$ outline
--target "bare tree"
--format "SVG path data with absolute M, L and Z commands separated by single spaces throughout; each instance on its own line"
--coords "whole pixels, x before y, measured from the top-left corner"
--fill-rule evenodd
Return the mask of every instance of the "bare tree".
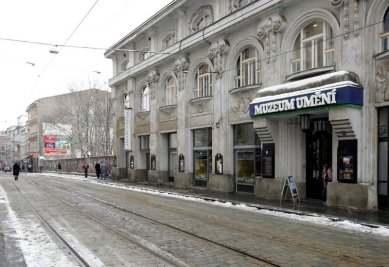
M 69 138 L 73 155 L 78 154 L 82 157 L 91 156 L 103 156 L 112 154 L 112 107 L 110 99 L 110 92 L 109 88 L 97 89 L 95 84 L 90 84 L 88 90 L 81 90 L 77 85 L 73 85 L 70 89 L 70 93 L 59 96 L 57 96 L 53 102 L 52 112 L 47 113 L 44 120 L 61 133 Z

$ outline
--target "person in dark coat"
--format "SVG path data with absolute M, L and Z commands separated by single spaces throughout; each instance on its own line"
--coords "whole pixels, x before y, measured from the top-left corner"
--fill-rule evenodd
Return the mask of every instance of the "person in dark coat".
M 84 161 L 82 168 L 83 168 L 85 177 L 86 179 L 88 175 L 89 163 L 88 165 L 87 161 Z
M 95 166 L 95 170 L 97 178 L 98 179 L 100 179 L 101 173 L 101 167 L 98 161 L 97 160 Z
M 59 172 L 61 172 L 61 168 L 62 168 L 60 161 L 57 166 L 58 173 Z
M 20 164 L 19 166 L 18 162 L 15 162 L 13 166 L 13 173 L 15 180 L 18 180 L 18 178 L 20 170 Z

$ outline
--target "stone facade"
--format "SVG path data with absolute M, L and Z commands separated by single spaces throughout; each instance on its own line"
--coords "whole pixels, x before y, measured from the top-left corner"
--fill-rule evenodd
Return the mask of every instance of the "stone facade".
M 301 198 L 316 198 L 325 201 L 327 205 L 377 210 L 380 196 L 388 203 L 387 173 L 382 175 L 378 162 L 389 153 L 383 149 L 378 157 L 379 144 L 386 141 L 377 137 L 379 114 L 389 103 L 389 83 L 388 28 L 384 21 L 388 13 L 389 3 L 384 0 L 360 0 L 236 1 L 230 0 L 198 1 L 174 1 L 108 49 L 105 56 L 113 62 L 113 76 L 110 80 L 115 117 L 114 136 L 114 154 L 118 160 L 117 178 L 128 178 L 132 181 L 147 181 L 153 183 L 173 183 L 178 187 L 204 187 L 208 190 L 226 192 L 247 191 L 267 199 L 279 199 L 285 177 L 294 175 Z M 277 100 L 310 91 L 320 94 L 323 87 L 341 91 L 337 81 L 330 80 L 340 73 L 344 83 L 359 90 L 361 103 L 348 102 L 341 106 L 324 105 L 318 108 L 251 116 L 249 107 L 266 99 Z M 324 161 L 332 167 L 332 181 L 323 192 L 321 178 Z M 131 116 L 124 122 L 124 110 L 130 110 Z M 341 169 L 345 163 L 350 169 L 346 175 Z M 123 147 L 130 140 L 131 146 Z M 328 74 L 335 75 L 325 80 Z M 255 130 L 257 136 L 250 134 Z

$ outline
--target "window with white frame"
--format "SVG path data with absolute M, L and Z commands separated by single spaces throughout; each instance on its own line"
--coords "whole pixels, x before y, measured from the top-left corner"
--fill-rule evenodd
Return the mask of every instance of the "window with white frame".
M 332 29 L 329 24 L 324 21 L 316 21 L 309 24 L 301 30 L 296 39 L 293 46 L 292 57 L 290 62 L 292 74 L 293 73 L 314 68 L 317 68 L 334 65 L 334 41 Z
M 149 86 L 145 86 L 147 87 L 143 88 L 141 95 L 141 104 L 140 111 L 149 111 L 150 109 L 150 90 Z
M 239 56 L 236 64 L 236 68 L 235 72 L 236 74 L 234 78 L 236 88 L 248 86 L 258 84 L 260 83 L 260 71 L 261 73 L 260 62 L 257 54 L 257 50 L 253 47 L 248 47 L 241 52 Z
M 380 37 L 382 41 L 382 51 L 386 51 L 389 50 L 389 8 L 388 8 L 385 13 L 384 17 L 383 26 L 383 33 L 380 34 Z
M 193 92 L 193 97 L 196 98 L 207 97 L 212 96 L 212 78 L 209 66 L 205 64 L 198 69 L 195 75 L 194 87 Z
M 174 80 L 173 77 L 170 77 L 165 80 L 164 96 L 163 103 L 164 106 L 172 105 L 176 105 L 176 100 L 177 94 L 176 89 L 176 85 Z

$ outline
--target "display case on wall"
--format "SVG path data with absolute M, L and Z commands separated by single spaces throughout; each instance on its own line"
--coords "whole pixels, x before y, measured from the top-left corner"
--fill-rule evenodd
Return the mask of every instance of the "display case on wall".
M 339 182 L 352 183 L 357 183 L 357 147 L 358 143 L 357 140 L 340 140 L 338 145 L 337 156 L 337 177 Z
M 261 163 L 262 175 L 263 178 L 274 178 L 275 174 L 275 169 L 274 171 L 275 165 L 274 161 L 275 149 L 275 144 L 273 143 L 269 143 L 267 144 L 263 144 L 262 155 Z

